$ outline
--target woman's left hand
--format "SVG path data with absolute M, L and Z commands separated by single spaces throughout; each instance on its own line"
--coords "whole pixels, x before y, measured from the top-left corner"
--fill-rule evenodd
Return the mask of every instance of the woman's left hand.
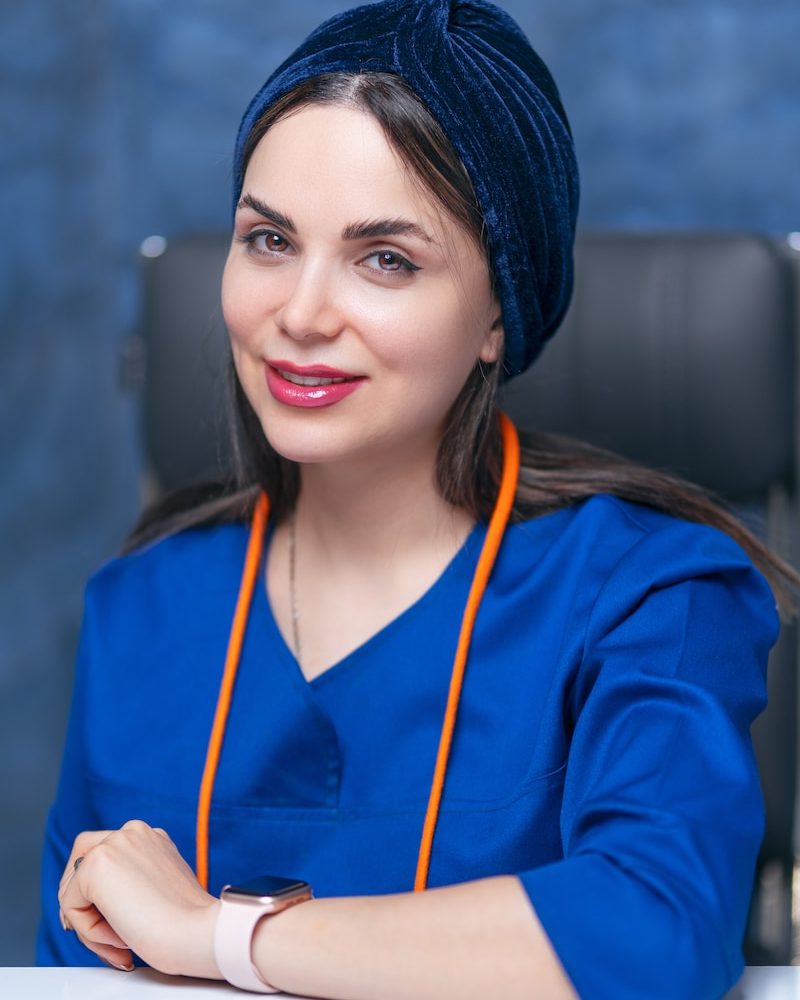
M 131 967 L 133 951 L 154 968 L 168 974 L 222 979 L 214 960 L 213 941 L 219 900 L 205 892 L 165 831 L 134 819 L 118 830 L 85 832 L 77 836 L 58 890 L 64 929 L 74 929 L 83 943 L 105 961 L 119 968 Z

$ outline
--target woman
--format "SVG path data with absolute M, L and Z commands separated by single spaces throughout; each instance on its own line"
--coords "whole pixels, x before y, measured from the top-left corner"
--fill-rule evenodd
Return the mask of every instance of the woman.
M 732 534 L 781 589 L 794 580 L 789 571 L 695 489 L 582 446 L 536 437 L 519 455 L 514 428 L 493 408 L 497 383 L 530 365 L 568 307 L 577 186 L 571 138 L 554 83 L 513 22 L 489 3 L 388 0 L 326 22 L 270 79 L 245 113 L 236 148 L 234 235 L 223 281 L 223 307 L 231 338 L 241 443 L 238 480 L 216 499 L 164 505 L 135 532 L 126 555 L 101 570 L 88 589 L 75 698 L 59 793 L 48 823 L 40 961 L 84 965 L 92 953 L 120 968 L 131 968 L 132 952 L 164 972 L 227 979 L 244 988 L 331 997 L 717 997 L 734 981 L 763 816 L 748 727 L 764 702 L 764 668 L 778 626 L 772 592 Z M 276 883 L 219 894 L 221 887 L 267 873 L 312 885 Z

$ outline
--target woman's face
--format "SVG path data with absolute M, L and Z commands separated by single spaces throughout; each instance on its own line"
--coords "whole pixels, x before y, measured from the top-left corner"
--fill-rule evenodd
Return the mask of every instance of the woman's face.
M 223 281 L 223 309 L 239 379 L 270 443 L 279 453 L 298 462 L 391 461 L 428 449 L 433 457 L 448 411 L 478 359 L 496 361 L 502 338 L 498 305 L 491 293 L 487 265 L 479 249 L 418 185 L 388 144 L 378 124 L 367 114 L 348 107 L 310 106 L 275 124 L 258 144 L 247 168 Z

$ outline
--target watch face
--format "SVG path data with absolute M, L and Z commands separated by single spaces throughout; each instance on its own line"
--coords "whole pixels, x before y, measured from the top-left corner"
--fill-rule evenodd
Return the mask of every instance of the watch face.
M 285 895 L 305 888 L 308 884 L 301 880 L 277 876 L 261 876 L 241 883 L 227 887 L 228 891 L 245 896 L 259 897 Z

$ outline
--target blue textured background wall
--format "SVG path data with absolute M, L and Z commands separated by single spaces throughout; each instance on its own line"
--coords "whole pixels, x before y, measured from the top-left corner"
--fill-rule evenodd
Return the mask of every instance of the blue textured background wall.
M 33 0 L 0 13 L 0 155 L 2 359 L 0 365 L 0 725 L 1 741 L 0 854 L 5 860 L 0 918 L 0 964 L 24 964 L 31 961 L 41 829 L 58 768 L 84 579 L 114 549 L 137 510 L 139 463 L 135 399 L 119 386 L 119 354 L 137 319 L 137 246 L 145 235 L 222 228 L 228 220 L 229 157 L 237 116 L 271 67 L 321 19 L 350 5 L 336 0 L 225 0 L 85 0 L 81 3 Z M 777 233 L 800 229 L 800 57 L 800 5 L 794 0 L 509 0 L 503 5 L 519 20 L 556 75 L 573 124 L 583 173 L 582 225 L 624 227 L 735 227 Z

